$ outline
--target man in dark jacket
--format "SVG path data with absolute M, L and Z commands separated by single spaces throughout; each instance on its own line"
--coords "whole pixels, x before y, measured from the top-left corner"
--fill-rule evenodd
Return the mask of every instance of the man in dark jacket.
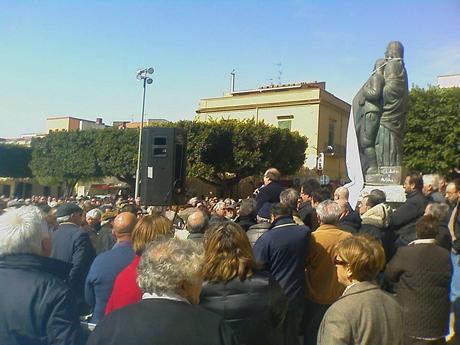
M 256 224 L 256 203 L 255 199 L 251 198 L 250 199 L 246 199 L 242 200 L 240 206 L 239 210 L 239 214 L 235 221 L 238 224 L 246 231 L 252 226 Z
M 84 300 L 84 286 L 85 280 L 95 255 L 95 251 L 92 245 L 87 231 L 80 228 L 83 212 L 81 208 L 75 204 L 71 203 L 67 203 L 58 207 L 56 214 L 57 220 L 59 227 L 52 235 L 52 251 L 51 256 L 56 259 L 72 264 L 67 281 L 69 285 L 75 294 L 79 310 L 81 314 L 89 313 L 89 309 Z
M 406 245 L 416 239 L 415 222 L 423 215 L 428 202 L 428 200 L 422 192 L 423 186 L 423 180 L 421 175 L 416 174 L 412 174 L 407 176 L 403 185 L 406 193 L 406 202 L 397 208 L 392 214 L 390 218 L 390 229 L 395 232 L 398 236 L 395 242 L 395 247 L 397 248 Z
M 307 179 L 302 185 L 300 195 L 302 201 L 298 208 L 299 215 L 304 224 L 313 230 L 313 220 L 316 220 L 316 216 L 315 211 L 311 205 L 312 195 L 313 192 L 321 188 L 320 183 L 315 179 Z
M 0 293 L 0 344 L 5 345 L 40 344 L 83 344 L 76 305 L 72 293 L 64 281 L 70 268 L 70 265 L 48 257 L 51 251 L 51 233 L 43 216 L 38 208 L 33 206 L 25 206 L 19 209 L 9 211 L 0 217 L 0 274 L 1 278 Z
M 274 204 L 271 213 L 272 224 L 269 230 L 260 237 L 255 244 L 253 250 L 256 261 L 263 263 L 265 268 L 278 282 L 283 289 L 288 299 L 288 312 L 286 318 L 284 333 L 284 342 L 286 345 L 299 344 L 298 336 L 303 312 L 303 308 L 305 289 L 305 278 L 304 271 L 311 231 L 308 227 L 299 225 L 293 221 L 291 208 L 282 204 Z
M 264 182 L 263 186 L 258 189 L 256 200 L 256 214 L 266 202 L 272 203 L 276 203 L 280 201 L 279 196 L 281 192 L 284 188 L 280 185 L 279 181 L 281 177 L 280 172 L 275 168 L 269 168 L 265 173 L 263 177 L 263 182 Z

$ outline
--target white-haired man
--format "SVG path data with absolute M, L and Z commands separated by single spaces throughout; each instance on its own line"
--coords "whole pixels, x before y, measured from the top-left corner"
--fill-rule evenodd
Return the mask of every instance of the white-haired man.
M 167 241 L 152 243 L 143 253 L 138 268 L 138 276 L 137 281 L 143 293 L 143 300 L 111 313 L 99 323 L 89 339 L 87 345 L 106 344 L 116 345 L 127 344 L 147 345 L 152 344 L 174 344 L 187 345 L 198 344 L 202 345 L 237 344 L 232 332 L 219 316 L 198 306 L 203 280 L 201 274 L 203 259 L 202 249 L 193 241 L 182 240 L 175 238 Z
M 446 201 L 444 197 L 440 191 L 439 190 L 439 175 L 435 174 L 427 174 L 422 176 L 423 180 L 423 190 L 422 188 L 423 194 L 427 197 L 428 197 L 430 203 L 445 203 Z
M 0 217 L 0 274 L 1 278 L 0 293 L 0 344 L 4 345 L 33 344 L 82 344 L 78 315 L 72 293 L 64 281 L 70 268 L 68 264 L 48 257 L 51 252 L 51 232 L 41 211 L 36 206 L 25 206 L 18 209 L 11 210 Z
M 321 321 L 328 307 L 340 297 L 346 287 L 338 281 L 334 261 L 335 257 L 334 246 L 341 240 L 351 236 L 350 233 L 340 230 L 337 226 L 341 213 L 341 209 L 337 202 L 330 200 L 325 200 L 316 206 L 316 212 L 320 226 L 312 233 L 309 248 L 309 253 L 306 264 L 306 295 L 304 319 L 305 323 L 304 327 L 304 344 L 308 345 L 312 345 L 316 344 L 317 335 Z

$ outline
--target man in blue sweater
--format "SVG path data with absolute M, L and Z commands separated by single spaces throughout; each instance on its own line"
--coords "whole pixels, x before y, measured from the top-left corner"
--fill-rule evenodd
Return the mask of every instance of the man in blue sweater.
M 271 214 L 271 218 L 272 222 L 271 226 L 256 242 L 253 248 L 254 256 L 257 261 L 263 263 L 265 270 L 269 272 L 278 282 L 283 289 L 288 300 L 288 310 L 283 331 L 284 335 L 284 344 L 289 345 L 299 345 L 299 340 L 298 336 L 303 313 L 303 308 L 305 289 L 305 264 L 308 253 L 308 247 L 310 239 L 311 231 L 307 226 L 301 225 L 297 225 L 294 221 L 292 215 L 292 210 L 289 206 L 279 203 L 272 205 Z
M 106 305 L 112 291 L 113 284 L 117 276 L 125 267 L 129 265 L 134 258 L 135 254 L 131 245 L 131 233 L 136 223 L 136 216 L 129 212 L 122 212 L 115 218 L 113 228 L 113 233 L 117 240 L 116 244 L 111 250 L 101 253 L 94 261 L 87 276 L 85 284 L 85 297 L 86 301 L 91 307 L 93 313 L 90 322 L 96 323 L 103 318 Z

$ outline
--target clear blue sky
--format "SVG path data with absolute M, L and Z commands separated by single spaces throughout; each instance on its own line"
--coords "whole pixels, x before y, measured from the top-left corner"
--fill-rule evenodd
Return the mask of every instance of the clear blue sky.
M 164 118 L 172 120 L 193 118 L 200 98 L 219 96 L 229 90 L 229 73 L 236 68 L 236 89 L 249 89 L 270 83 L 270 78 L 277 79 L 278 67 L 274 64 L 281 62 L 282 82 L 311 81 L 326 81 L 328 90 L 348 102 L 368 77 L 375 60 L 383 55 L 388 41 L 401 40 L 405 46 L 405 59 L 410 83 L 424 87 L 435 83 L 438 75 L 460 73 L 460 1 L 427 1 L 419 0 L 397 1 L 302 1 L 298 0 L 270 1 L 233 0 L 143 1 L 43 1 L 0 0 L 0 137 L 14 137 L 24 133 L 45 132 L 45 118 L 53 116 L 70 116 L 93 119 L 101 116 L 108 125 L 117 120 L 139 120 L 142 87 L 135 77 L 136 69 L 151 66 L 155 67 L 154 82 L 147 90 L 146 113 L 150 118 Z

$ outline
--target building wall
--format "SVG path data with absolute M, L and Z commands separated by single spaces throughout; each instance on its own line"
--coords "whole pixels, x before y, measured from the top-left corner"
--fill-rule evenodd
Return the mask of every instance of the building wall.
M 438 86 L 441 88 L 447 88 L 456 87 L 460 87 L 460 74 L 451 74 L 453 75 L 438 76 Z
M 47 132 L 49 133 L 53 131 L 68 131 L 70 128 L 70 122 L 71 118 L 66 117 L 68 118 L 50 118 L 46 120 L 47 124 Z
M 100 129 L 103 129 L 107 127 L 103 124 L 98 124 L 92 121 L 80 120 L 79 127 L 80 130 Z

